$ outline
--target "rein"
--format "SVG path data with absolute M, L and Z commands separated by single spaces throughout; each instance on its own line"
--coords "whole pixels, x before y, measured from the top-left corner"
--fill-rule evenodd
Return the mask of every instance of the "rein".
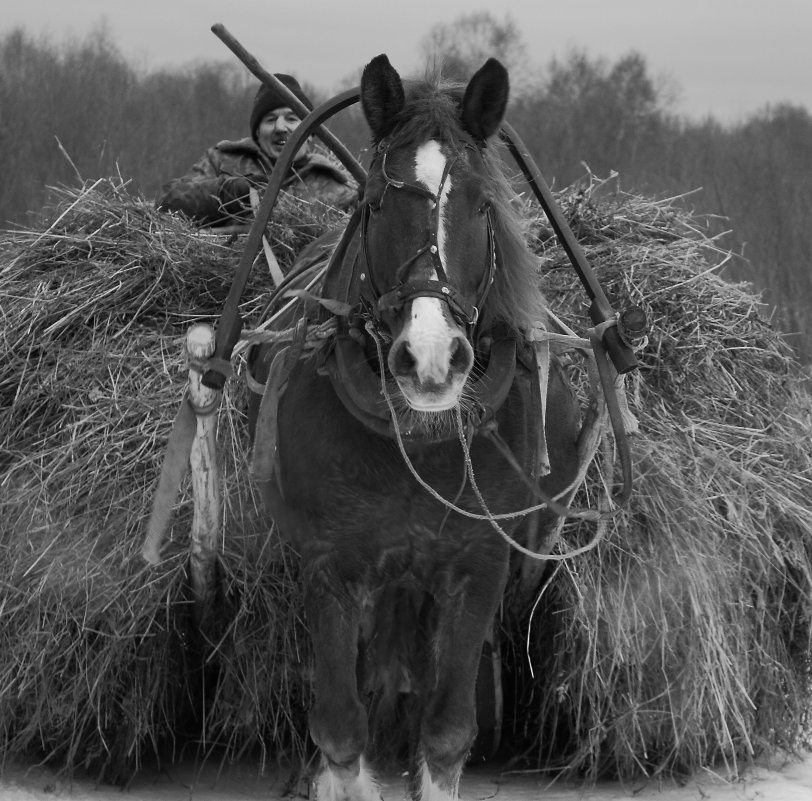
M 574 486 L 567 487 L 556 496 L 549 496 L 536 486 L 531 486 L 532 493 L 541 498 L 541 503 L 511 512 L 495 514 L 489 510 L 476 481 L 470 454 L 469 439 L 466 433 L 459 404 L 455 405 L 455 418 L 458 436 L 463 450 L 467 476 L 483 513 L 472 512 L 443 497 L 420 476 L 406 450 L 398 422 L 395 408 L 386 385 L 382 344 L 374 325 L 368 321 L 366 329 L 375 342 L 381 375 L 381 392 L 386 401 L 392 419 L 395 436 L 401 456 L 409 471 L 422 488 L 449 510 L 471 519 L 488 521 L 494 529 L 511 547 L 529 558 L 540 561 L 561 561 L 577 556 L 594 549 L 605 536 L 606 521 L 615 515 L 627 498 L 622 497 L 619 505 L 611 512 L 598 512 L 594 510 L 572 508 L 559 503 L 557 499 L 572 491 Z M 565 554 L 543 554 L 530 550 L 515 540 L 499 525 L 498 521 L 523 517 L 546 508 L 562 518 L 587 520 L 597 522 L 597 531 L 589 543 Z M 526 477 L 507 446 L 498 436 L 491 435 L 492 440 L 509 463 L 528 484 Z M 594 451 L 583 459 L 587 465 L 594 457 Z M 579 469 L 576 483 L 580 481 L 585 471 Z
M 364 189 L 367 173 L 322 124 L 341 110 L 360 101 L 360 87 L 350 88 L 310 112 L 276 77 L 266 72 L 220 24 L 211 28 L 264 84 L 273 87 L 293 109 L 306 116 L 288 139 L 270 177 L 247 238 L 226 299 L 217 323 L 213 354 L 196 365 L 203 371 L 200 384 L 216 393 L 210 409 L 200 410 L 212 415 L 231 370 L 231 361 L 244 326 L 239 305 L 279 192 L 301 146 L 312 133 L 319 135 Z M 620 503 L 626 503 L 631 493 L 631 461 L 608 359 L 621 376 L 637 366 L 632 343 L 645 335 L 645 314 L 633 308 L 616 315 L 524 143 L 504 120 L 500 133 L 554 229 L 592 303 L 589 312 L 595 327 L 590 332 L 590 340 L 623 468 L 623 490 Z M 326 370 L 336 388 L 343 385 L 351 401 L 355 401 L 363 419 L 387 415 L 402 454 L 417 481 L 430 493 L 434 491 L 419 478 L 406 453 L 395 410 L 386 388 L 381 345 L 376 337 L 383 399 L 361 391 L 377 381 L 354 334 L 364 335 L 340 317 L 348 315 L 357 298 L 319 299 L 331 314 L 332 327 L 312 336 L 311 326 L 304 322 L 289 332 L 266 332 L 278 342 L 289 339 L 320 349 L 327 343 Z M 486 209 L 489 259 L 473 305 L 458 297 L 449 285 L 437 242 L 440 217 L 439 202 L 446 175 L 437 194 L 392 178 L 386 172 L 386 153 L 381 154 L 386 187 L 414 191 L 431 202 L 430 242 L 399 268 L 400 285 L 374 297 L 377 313 L 398 308 L 418 296 L 446 299 L 450 310 L 469 325 L 471 337 L 495 274 L 496 248 L 491 209 Z M 153 503 L 144 555 L 150 561 L 155 559 L 191 453 L 195 435 L 195 410 L 184 400 L 173 425 Z M 505 396 L 516 367 L 516 340 L 494 338 L 492 355 L 486 372 L 474 385 L 478 405 L 485 410 L 498 408 Z M 466 457 L 466 469 L 485 514 L 477 516 L 438 497 L 448 508 L 466 516 L 489 520 L 513 546 L 533 558 L 553 560 L 578 554 L 582 549 L 562 557 L 534 554 L 511 540 L 495 521 L 545 508 L 562 509 L 571 517 L 601 521 L 606 515 L 569 509 L 553 499 L 509 515 L 491 515 L 475 483 L 461 420 L 456 421 Z M 402 278 L 409 266 L 428 252 L 438 279 L 403 282 Z M 361 216 L 364 252 L 367 256 L 367 227 L 371 210 L 368 205 L 352 217 L 333 256 L 347 246 Z M 289 295 L 280 285 L 273 298 Z M 352 300 L 349 309 L 339 310 L 342 300 Z M 285 313 L 295 301 L 290 300 L 277 314 Z M 350 374 L 359 381 L 342 382 Z M 561 494 L 569 493 L 578 480 Z
M 293 132 L 280 155 L 251 227 L 231 288 L 218 321 L 214 359 L 203 377 L 203 385 L 215 389 L 223 389 L 228 372 L 221 368 L 231 357 L 242 328 L 239 303 L 269 218 L 283 181 L 301 145 L 315 130 L 322 136 L 329 133 L 321 129 L 321 124 L 341 110 L 359 101 L 361 90 L 357 86 L 344 92 L 311 111 Z M 620 334 L 620 327 L 613 325 L 616 316 L 567 222 L 558 208 L 547 185 L 524 144 L 510 125 L 503 121 L 500 135 L 523 172 L 529 184 L 555 231 L 592 303 L 588 312 L 597 327 L 606 322 L 613 322 L 604 332 L 606 350 L 619 373 L 626 373 L 638 365 L 630 344 Z M 258 69 L 252 58 L 233 42 L 220 25 L 216 32 L 264 83 L 271 85 L 287 99 L 292 108 L 297 109 L 299 102 L 295 95 L 272 75 Z M 337 147 L 331 146 L 362 187 L 366 179 L 365 171 L 341 147 Z M 628 331 L 638 339 L 644 334 L 645 322 L 643 318 Z M 487 289 L 487 284 L 480 289 L 480 306 Z M 406 188 L 394 180 L 390 185 L 396 188 Z M 469 320 L 472 315 L 470 311 L 466 315 Z M 415 187 L 423 194 L 422 187 Z

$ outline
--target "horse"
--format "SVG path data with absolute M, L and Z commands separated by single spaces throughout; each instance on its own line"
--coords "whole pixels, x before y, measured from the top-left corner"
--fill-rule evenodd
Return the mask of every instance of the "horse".
M 481 652 L 504 592 L 510 569 L 510 547 L 502 533 L 516 533 L 521 520 L 507 515 L 536 501 L 536 487 L 553 496 L 572 481 L 576 470 L 580 410 L 561 367 L 553 360 L 543 382 L 529 340 L 533 326 L 547 318 L 536 258 L 527 247 L 520 216 L 495 143 L 509 100 L 509 76 L 502 63 L 490 58 L 463 87 L 436 78 L 404 82 L 384 54 L 365 66 L 360 86 L 361 107 L 372 134 L 372 160 L 361 203 L 340 237 L 330 239 L 332 254 L 317 302 L 309 305 L 307 324 L 334 320 L 336 329 L 326 346 L 305 355 L 293 345 L 257 345 L 248 362 L 265 395 L 252 397 L 248 411 L 255 459 L 267 466 L 255 472 L 263 499 L 280 531 L 300 553 L 306 617 L 315 660 L 309 731 L 322 756 L 313 788 L 319 801 L 373 801 L 381 796 L 368 761 L 370 722 L 364 701 L 369 687 L 377 686 L 418 698 L 410 774 L 411 796 L 428 801 L 457 798 L 461 773 L 477 732 L 475 692 Z M 540 522 L 548 528 L 556 516 L 547 511 Z

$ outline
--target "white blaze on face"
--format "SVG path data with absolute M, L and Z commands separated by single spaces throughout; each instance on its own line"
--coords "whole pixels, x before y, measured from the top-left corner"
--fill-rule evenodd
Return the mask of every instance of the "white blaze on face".
M 444 314 L 443 302 L 435 298 L 419 297 L 412 302 L 410 323 L 407 327 L 409 349 L 416 363 L 417 375 L 420 381 L 444 382 L 448 376 L 451 354 L 450 344 L 456 332 L 451 330 Z M 439 142 L 432 140 L 420 145 L 415 154 L 415 178 L 436 196 L 439 190 L 446 164 Z M 437 242 L 441 263 L 445 264 L 446 227 L 445 222 L 445 206 L 451 187 L 451 179 L 448 175 L 439 198 Z M 433 270 L 430 278 L 436 280 L 440 277 Z
M 443 154 L 439 142 L 432 140 L 423 144 L 417 149 L 415 159 L 415 168 L 416 178 L 427 189 L 436 195 L 439 191 L 446 165 L 446 158 Z M 446 241 L 445 218 L 445 206 L 451 187 L 451 178 L 449 174 L 446 178 L 440 198 L 440 212 L 437 236 L 439 252 L 442 262 L 445 263 L 445 245 Z

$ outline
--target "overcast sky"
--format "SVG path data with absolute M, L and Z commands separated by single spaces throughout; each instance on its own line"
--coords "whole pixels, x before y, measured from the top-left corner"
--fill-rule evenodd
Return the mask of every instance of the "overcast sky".
M 464 14 L 489 9 L 500 22 L 507 15 L 520 27 L 531 63 L 542 69 L 554 55 L 562 59 L 572 49 L 584 50 L 590 57 L 614 60 L 634 49 L 643 54 L 653 77 L 669 80 L 681 89 L 675 110 L 698 118 L 710 114 L 723 121 L 735 121 L 766 105 L 786 101 L 812 109 L 812 0 L 510 0 L 486 4 L 473 0 L 330 0 L 85 0 L 21 0 L 6 5 L 0 17 L 0 34 L 19 26 L 59 44 L 67 37 L 81 37 L 104 24 L 122 53 L 141 68 L 175 67 L 199 60 L 236 60 L 209 28 L 219 21 L 270 71 L 290 72 L 326 92 L 337 89 L 373 56 L 384 51 L 404 76 L 420 66 L 420 44 L 433 25 L 451 23 Z

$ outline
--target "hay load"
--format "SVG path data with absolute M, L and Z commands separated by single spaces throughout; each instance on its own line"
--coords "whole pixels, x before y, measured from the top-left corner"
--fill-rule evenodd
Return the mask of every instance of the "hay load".
M 598 776 L 685 772 L 724 760 L 733 764 L 776 745 L 794 748 L 808 723 L 812 579 L 812 407 L 789 349 L 772 328 L 751 288 L 726 282 L 715 273 L 728 256 L 696 231 L 700 222 L 671 203 L 618 194 L 596 202 L 603 187 L 596 181 L 584 190 L 569 190 L 560 198 L 609 297 L 641 305 L 647 313 L 651 331 L 628 389 L 641 428 L 634 440 L 635 490 L 629 509 L 617 518 L 606 542 L 589 557 L 559 564 L 532 617 L 527 660 L 539 678 L 553 683 L 543 693 L 529 681 L 520 697 L 521 717 L 536 709 L 529 753 L 537 762 Z M 559 251 L 540 246 L 548 258 L 544 272 L 552 305 L 566 308 L 582 327 L 589 323 Z M 564 530 L 564 541 L 586 537 L 576 526 Z
M 0 635 L 6 657 L 0 670 L 0 747 L 6 757 L 36 753 L 68 769 L 91 767 L 109 779 L 124 778 L 153 754 L 171 759 L 192 749 L 233 757 L 255 747 L 270 758 L 304 754 L 308 650 L 295 578 L 296 559 L 261 521 L 248 478 L 241 383 L 232 380 L 218 420 L 225 501 L 217 616 L 201 632 L 192 627 L 185 558 L 191 516 L 188 501 L 177 510 L 166 561 L 152 569 L 138 555 L 150 498 L 185 378 L 181 342 L 192 321 L 210 321 L 219 313 L 242 242 L 208 236 L 130 196 L 119 181 L 99 181 L 76 190 L 62 190 L 38 230 L 11 232 L 0 242 L 0 343 L 0 556 L 2 572 Z M 559 196 L 608 295 L 645 306 L 653 326 L 629 391 L 642 428 L 635 441 L 636 494 L 598 549 L 552 569 L 536 604 L 519 607 L 508 597 L 503 618 L 507 744 L 530 765 L 627 776 L 691 769 L 718 759 L 745 759 L 764 747 L 797 744 L 808 705 L 812 518 L 810 507 L 810 406 L 793 359 L 747 289 L 720 281 L 713 269 L 723 257 L 676 205 L 626 195 L 597 200 L 594 186 Z M 531 219 L 551 303 L 575 328 L 586 324 L 574 275 L 539 221 Z M 336 220 L 336 214 L 287 201 L 276 213 L 270 234 L 280 262 Z M 260 269 L 246 295 L 245 317 L 256 315 L 268 285 Z M 570 524 L 563 532 L 562 549 L 587 540 L 592 532 Z M 592 502 L 597 487 L 589 485 L 582 500 Z
M 0 486 L 3 660 L 0 699 L 0 746 L 5 756 L 37 752 L 68 767 L 92 766 L 111 778 L 127 777 L 147 753 L 174 754 L 190 738 L 202 738 L 204 751 L 225 744 L 234 752 L 259 742 L 274 750 L 301 751 L 303 726 L 294 718 L 303 703 L 299 656 L 304 650 L 297 593 L 285 548 L 259 524 L 247 477 L 240 412 L 225 403 L 222 423 L 227 540 L 220 562 L 220 614 L 210 630 L 198 633 L 190 627 L 185 558 L 191 517 L 188 505 L 177 514 L 168 559 L 159 570 L 146 570 L 139 549 L 165 444 L 185 381 L 183 339 L 191 322 L 215 320 L 228 291 L 241 244 L 204 234 L 130 196 L 119 181 L 99 181 L 78 190 L 61 190 L 40 231 L 10 233 L 2 244 L 2 328 Z M 288 197 L 271 229 L 281 264 L 339 214 L 330 210 L 310 211 L 303 223 L 298 202 Z M 218 658 L 229 662 L 229 671 L 208 671 L 205 664 L 216 641 Z M 257 270 L 248 295 L 258 303 L 269 280 Z M 229 400 L 240 403 L 237 383 Z

